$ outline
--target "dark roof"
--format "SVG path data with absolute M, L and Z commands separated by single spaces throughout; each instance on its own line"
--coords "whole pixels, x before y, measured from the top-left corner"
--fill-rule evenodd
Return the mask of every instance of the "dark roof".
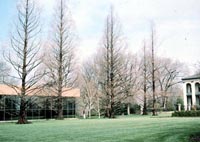
M 197 74 L 183 78 L 181 79 L 183 80 L 187 80 L 200 79 L 200 74 Z

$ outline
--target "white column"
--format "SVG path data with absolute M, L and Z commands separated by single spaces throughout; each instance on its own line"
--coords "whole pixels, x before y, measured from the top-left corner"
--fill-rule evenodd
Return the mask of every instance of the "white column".
M 183 85 L 183 93 L 184 105 L 184 109 L 187 110 L 187 95 L 186 84 L 188 84 L 184 82 Z
M 196 105 L 196 100 L 195 87 L 195 82 L 190 83 L 192 84 L 192 106 Z
M 189 103 L 188 107 L 188 111 L 191 111 L 191 105 Z
M 181 104 L 179 102 L 178 107 L 178 111 L 181 111 Z
M 130 115 L 130 103 L 128 103 L 127 106 L 127 115 Z
M 143 112 L 143 107 L 144 106 L 140 105 L 140 113 L 142 116 Z

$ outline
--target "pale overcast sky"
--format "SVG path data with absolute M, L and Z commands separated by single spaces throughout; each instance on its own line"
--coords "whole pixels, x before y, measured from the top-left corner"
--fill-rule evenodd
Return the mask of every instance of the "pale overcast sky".
M 148 38 L 150 33 L 150 24 L 153 20 L 156 26 L 157 36 L 157 41 L 162 43 L 160 45 L 157 49 L 159 55 L 174 58 L 187 63 L 191 68 L 200 58 L 199 53 L 200 55 L 200 0 L 68 0 L 70 5 L 72 15 L 75 22 L 78 34 L 80 39 L 79 50 L 82 60 L 92 55 L 96 51 L 103 32 L 105 18 L 108 13 L 108 9 L 112 3 L 121 22 L 124 35 L 127 37 L 128 45 L 132 48 L 133 52 L 138 52 L 142 46 L 142 42 L 144 38 Z M 5 44 L 8 40 L 11 25 L 15 17 L 16 1 L 18 0 L 0 0 L 0 45 Z M 41 22 L 47 21 L 42 24 L 48 27 L 54 4 L 56 0 L 36 0 L 40 3 L 43 10 L 42 15 L 47 18 Z M 45 33 L 49 30 L 47 27 Z

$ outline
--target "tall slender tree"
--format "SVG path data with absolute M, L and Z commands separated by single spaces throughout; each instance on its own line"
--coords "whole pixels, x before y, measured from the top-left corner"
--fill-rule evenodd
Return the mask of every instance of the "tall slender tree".
M 40 43 L 38 37 L 39 32 L 40 34 L 40 21 L 39 23 L 40 14 L 38 11 L 38 9 L 34 0 L 22 0 L 17 8 L 18 12 L 18 15 L 16 25 L 16 31 L 12 33 L 12 35 L 10 39 L 11 43 L 11 48 L 9 53 L 5 55 L 5 59 L 11 64 L 13 68 L 16 72 L 17 76 L 10 76 L 19 81 L 20 81 L 21 85 L 20 87 L 15 85 L 11 83 L 6 83 L 11 87 L 16 90 L 20 98 L 20 107 L 18 123 L 23 124 L 27 123 L 26 114 L 27 105 L 30 99 L 28 99 L 29 94 L 33 94 L 34 90 L 38 87 L 36 85 L 41 78 L 41 74 L 37 71 L 38 66 L 40 65 L 41 61 L 38 57 L 40 55 L 38 55 L 40 47 Z
M 102 73 L 100 74 L 104 75 L 100 77 L 100 81 L 99 81 L 102 86 L 105 96 L 105 102 L 104 100 L 105 106 L 105 115 L 110 118 L 114 118 L 117 111 L 116 107 L 120 102 L 120 98 L 123 98 L 120 96 L 124 93 L 121 90 L 122 81 L 120 79 L 120 73 L 122 68 L 123 62 L 122 53 L 125 45 L 121 33 L 121 28 L 118 19 L 114 16 L 113 12 L 113 8 L 110 9 L 110 14 L 107 16 L 106 21 L 102 44 L 103 53 L 101 57 L 101 62 L 100 64 L 102 68 Z
M 146 51 L 146 44 L 144 40 L 143 55 L 143 86 L 144 84 L 143 89 L 144 93 L 143 104 L 143 115 L 147 115 L 147 66 Z
M 152 54 L 151 58 L 152 72 L 151 71 L 152 79 L 152 88 L 153 102 L 152 114 L 153 116 L 156 115 L 156 105 L 155 107 L 156 103 L 156 97 L 155 82 L 155 70 L 156 72 L 155 67 L 155 28 L 153 25 L 151 28 L 151 54 Z
M 66 91 L 69 91 L 73 85 L 75 79 L 73 77 L 74 53 L 75 41 L 74 43 L 75 36 L 73 28 L 73 22 L 71 18 L 70 12 L 66 3 L 66 0 L 59 0 L 56 9 L 55 8 L 55 13 L 52 33 L 53 33 L 52 51 L 50 54 L 50 58 L 48 58 L 47 67 L 48 65 L 49 75 L 49 79 L 51 82 L 52 87 L 53 85 L 53 90 L 57 97 L 57 101 L 56 99 L 57 105 L 56 104 L 57 109 L 57 115 L 58 113 L 57 119 L 63 119 L 63 104 L 62 93 Z

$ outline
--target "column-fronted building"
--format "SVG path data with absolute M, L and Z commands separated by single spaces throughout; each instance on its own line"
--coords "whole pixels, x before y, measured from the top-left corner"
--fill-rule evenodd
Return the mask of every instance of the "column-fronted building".
M 192 108 L 196 108 L 195 109 L 200 107 L 200 74 L 198 74 L 196 75 L 190 76 L 182 79 L 183 83 L 183 90 L 184 106 L 185 110 L 191 110 Z

